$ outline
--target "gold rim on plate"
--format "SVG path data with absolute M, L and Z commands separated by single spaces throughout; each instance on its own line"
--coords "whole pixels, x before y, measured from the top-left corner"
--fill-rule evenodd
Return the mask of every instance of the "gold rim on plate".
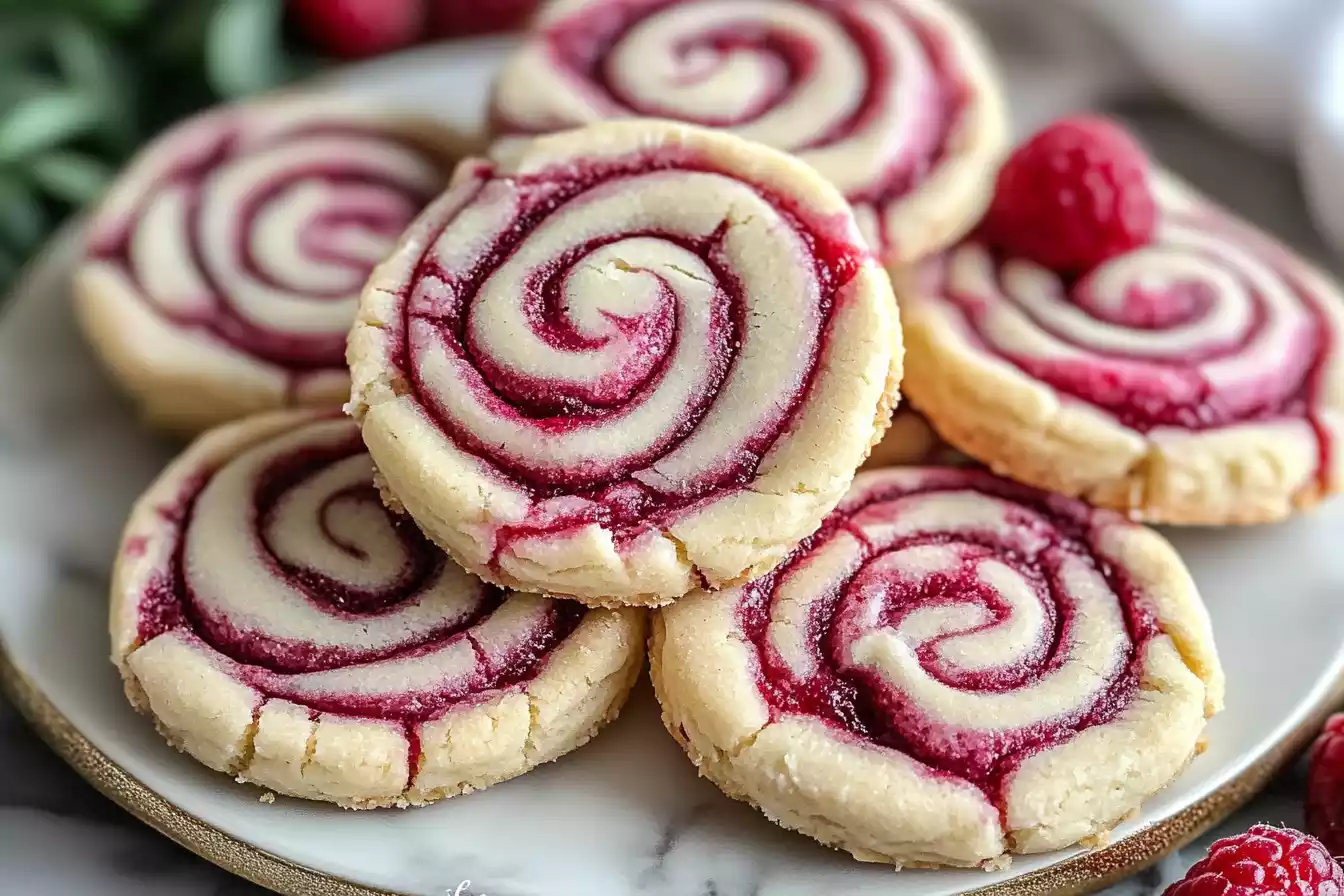
M 397 896 L 393 892 L 364 886 L 299 865 L 236 839 L 173 804 L 128 773 L 93 745 L 12 661 L 0 643 L 0 688 L 47 744 L 83 778 L 129 813 L 185 848 L 225 870 L 285 896 Z M 1115 842 L 1009 881 L 972 890 L 965 896 L 1086 896 L 1127 878 L 1200 836 L 1246 803 L 1305 747 L 1344 694 L 1344 680 L 1337 682 L 1313 711 L 1238 775 L 1207 796 L 1171 817 Z

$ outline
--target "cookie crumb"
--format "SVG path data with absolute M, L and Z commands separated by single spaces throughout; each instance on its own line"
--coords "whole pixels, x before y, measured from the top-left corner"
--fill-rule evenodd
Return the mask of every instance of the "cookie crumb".
M 262 803 L 269 805 L 274 803 L 276 799 L 276 795 L 273 792 L 267 791 L 262 793 L 258 800 Z
M 1103 831 L 1083 838 L 1079 841 L 1079 845 L 1085 848 L 1092 849 L 1104 847 L 1110 843 L 1111 839 L 1111 831 Z

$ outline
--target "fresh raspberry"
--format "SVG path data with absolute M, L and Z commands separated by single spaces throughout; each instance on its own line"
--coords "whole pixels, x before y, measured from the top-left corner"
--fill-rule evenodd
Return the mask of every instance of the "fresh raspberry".
M 429 26 L 431 35 L 437 38 L 454 37 L 511 30 L 522 27 L 539 4 L 539 0 L 430 0 Z
M 1320 841 L 1296 830 L 1256 824 L 1246 833 L 1216 841 L 1207 856 L 1192 867 L 1184 879 L 1168 887 L 1163 896 L 1271 896 L 1276 893 L 1294 896 L 1344 896 L 1344 871 Z
M 371 56 L 408 46 L 424 37 L 427 11 L 424 0 L 289 0 L 292 18 L 310 40 L 323 51 L 343 58 L 357 58 Z
M 1149 186 L 1149 162 L 1141 146 L 1121 126 L 1099 117 L 1074 117 L 1056 121 L 1019 147 L 1001 168 L 982 232 L 990 243 L 1013 255 L 1026 258 L 1063 274 L 1080 274 L 1152 240 L 1158 209 Z
M 1332 854 L 1338 856 L 1344 855 L 1344 712 L 1330 717 L 1312 749 L 1305 805 L 1307 829 L 1324 843 Z

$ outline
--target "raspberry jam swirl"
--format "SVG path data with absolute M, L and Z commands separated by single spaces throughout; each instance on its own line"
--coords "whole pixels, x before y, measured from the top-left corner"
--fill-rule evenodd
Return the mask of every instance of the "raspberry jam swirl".
M 158 140 L 121 178 L 93 222 L 88 250 L 91 262 L 118 293 L 136 298 L 170 327 L 226 351 L 293 374 L 343 368 L 344 344 L 362 285 L 408 223 L 445 184 L 445 161 L 370 115 L 312 100 L 234 107 L 195 118 Z
M 887 259 L 908 261 L 927 250 L 926 241 L 955 238 L 960 233 L 936 234 L 957 204 L 978 201 L 946 191 L 981 184 L 981 171 L 969 164 L 970 156 L 997 142 L 999 101 L 979 48 L 966 26 L 940 3 L 923 0 L 750 0 L 725 4 L 717 0 L 590 0 L 560 4 L 546 12 L 539 32 L 506 69 L 496 87 L 492 112 L 497 131 L 505 135 L 549 132 L 594 121 L 641 116 L 679 120 L 721 129 L 796 154 L 834 183 L 849 199 L 866 237 Z M 977 207 L 957 227 L 969 227 Z
M 511 597 L 458 569 L 408 521 L 385 510 L 374 487 L 372 464 L 351 421 L 337 419 L 309 425 L 247 451 L 216 471 L 164 513 L 174 518 L 178 532 L 157 576 L 146 587 L 139 605 L 139 637 L 142 647 L 161 637 L 176 638 L 219 654 L 238 679 L 258 691 L 259 698 L 280 697 L 320 711 L 409 722 L 424 721 L 481 694 L 531 679 L 549 651 L 573 630 L 583 615 L 582 607 L 532 595 Z
M 983 245 L 968 241 L 928 267 L 931 282 L 919 290 L 975 344 L 1070 400 L 1092 407 L 1125 430 L 1155 441 L 1250 426 L 1284 427 L 1314 447 L 1320 488 L 1331 491 L 1332 444 L 1344 406 L 1344 375 L 1338 342 L 1344 315 L 1338 290 L 1281 246 L 1198 197 L 1167 176 L 1159 174 L 1152 183 L 1161 210 L 1154 240 L 1076 277 L 1066 277 L 1022 259 L 998 257 Z
M 812 530 L 841 494 L 870 441 L 899 339 L 889 285 L 861 241 L 840 197 L 800 164 L 765 148 L 679 124 L 632 122 L 540 139 L 522 163 L 502 158 L 461 167 L 452 189 L 421 218 L 407 243 L 414 250 L 385 267 L 389 279 L 367 292 L 360 320 L 386 321 L 352 335 L 356 415 L 366 420 L 365 436 L 390 489 L 416 519 L 472 571 L 516 587 L 614 598 L 633 586 L 678 597 L 693 586 L 691 565 L 712 578 L 741 576 L 741 564 L 727 569 L 695 559 L 723 544 L 722 533 L 670 532 L 719 500 L 761 501 L 745 526 L 804 526 L 775 545 L 763 527 L 759 539 L 772 551 Z M 471 488 L 416 485 L 422 445 L 432 445 L 444 477 L 471 477 Z M 821 474 L 799 444 L 824 437 L 843 475 Z M 659 569 L 643 584 L 601 578 L 626 561 Z M 370 434 L 383 426 L 398 428 L 391 438 Z
M 1076 502 L 1033 495 L 1040 503 L 1019 500 L 1028 491 L 971 471 L 916 471 L 846 500 L 823 529 L 776 571 L 743 589 L 739 619 L 760 654 L 760 690 L 779 712 L 809 714 L 867 740 L 899 749 L 932 767 L 995 793 L 1022 757 L 1111 720 L 1134 699 L 1144 646 L 1159 633 L 1151 612 L 1090 536 L 1089 510 Z
M 773 744 L 820 736 L 849 756 L 856 787 L 875 761 L 895 763 L 879 774 L 886 786 L 916 809 L 899 824 L 918 826 L 931 805 L 938 810 L 918 841 L 905 841 L 870 818 L 876 837 L 892 836 L 879 851 L 891 861 L 890 843 L 925 843 L 930 851 L 922 860 L 968 863 L 1006 851 L 1036 851 L 1065 845 L 1105 827 L 1171 779 L 1194 752 L 1207 713 L 1221 701 L 1221 685 L 1206 615 L 1176 553 L 1158 536 L 1119 516 L 970 469 L 908 468 L 864 474 L 819 531 L 777 569 L 730 594 L 676 606 L 666 616 L 666 643 L 692 656 L 670 656 L 655 636 L 655 669 L 664 677 L 713 668 L 718 683 L 698 678 L 691 686 L 703 694 L 732 693 L 743 674 L 751 699 L 724 704 L 761 757 Z M 771 813 L 769 764 L 717 742 L 716 748 L 734 757 L 729 768 L 709 771 L 740 787 Z M 839 812 L 850 812 L 842 789 L 848 785 L 828 772 L 815 782 L 804 762 L 790 767 L 800 793 L 814 800 L 827 788 L 842 787 Z M 725 730 L 692 708 L 683 711 L 681 738 Z M 676 717 L 689 685 L 665 677 L 658 690 Z M 1051 795 L 1085 777 L 1097 785 L 1090 795 Z M 696 620 L 715 619 L 721 604 L 734 620 L 721 632 Z M 939 829 L 959 830 L 960 843 L 934 846 Z M 1109 773 L 1090 767 L 1103 755 L 1118 768 L 1112 788 Z M 783 817 L 811 818 L 796 802 Z M 1133 763 L 1148 763 L 1142 776 L 1131 776 Z M 1149 728 L 1162 730 L 1151 742 L 1140 744 Z M 799 756 L 815 748 L 798 741 Z
M 467 574 L 427 541 L 413 523 L 386 510 L 373 484 L 373 468 L 355 425 L 346 418 L 293 413 L 269 415 L 214 431 L 191 448 L 140 501 L 128 526 L 114 581 L 113 648 L 135 702 L 155 715 L 171 740 L 213 767 L 291 794 L 370 806 L 405 799 L 416 803 L 488 785 L 555 757 L 585 740 L 618 710 L 642 656 L 642 621 L 636 611 L 593 610 L 545 596 L 507 593 Z M 494 738 L 481 738 L 480 725 L 499 727 Z M 476 745 L 473 752 L 453 740 L 464 737 Z

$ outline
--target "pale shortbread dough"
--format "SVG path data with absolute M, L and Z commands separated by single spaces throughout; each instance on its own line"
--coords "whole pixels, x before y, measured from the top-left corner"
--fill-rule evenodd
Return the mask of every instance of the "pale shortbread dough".
M 343 363 L 344 341 L 365 279 L 417 213 L 447 182 L 449 169 L 469 143 L 435 125 L 338 100 L 293 96 L 213 110 L 178 125 L 141 152 L 117 181 L 90 221 L 86 254 L 75 275 L 76 311 L 89 341 L 153 426 L 189 435 L 249 413 L 291 406 L 339 407 L 348 393 L 348 374 Z
M 1104 265 L 1088 281 L 1068 287 L 1056 274 L 1019 259 L 997 264 L 983 247 L 969 241 L 930 263 L 892 273 L 901 301 L 908 353 L 905 393 L 948 442 L 1002 474 L 1152 522 L 1201 524 L 1256 523 L 1280 520 L 1338 490 L 1344 479 L 1344 294 L 1326 276 L 1163 173 L 1153 181 L 1161 209 L 1155 243 Z M 1097 383 L 1139 382 L 1134 391 L 1144 403 L 1189 402 L 1192 414 L 1227 405 L 1226 420 L 1195 428 L 1169 423 L 1136 428 L 1111 409 L 1052 384 L 1050 376 L 1073 377 L 1070 369 L 1094 371 Z M 1130 327 L 1123 318 L 1136 290 L 1162 290 L 1175 283 L 1203 293 L 1206 307 L 1160 327 L 1142 318 Z M 1120 363 L 1120 354 L 1147 366 L 1140 374 Z
M 900 865 L 1001 866 L 1007 854 L 1042 852 L 1097 839 L 1177 776 L 1200 748 L 1206 720 L 1222 707 L 1224 681 L 1205 609 L 1180 558 L 1162 537 L 1119 516 L 970 470 L 904 468 L 863 474 L 828 524 L 770 577 L 742 588 L 696 593 L 655 614 L 650 646 L 652 677 L 667 727 L 704 774 L 730 795 L 758 806 L 770 819 L 866 860 Z
M 725 587 L 765 571 L 821 522 L 888 424 L 901 368 L 901 330 L 887 275 L 866 250 L 844 198 L 810 168 L 781 153 L 728 135 L 674 123 L 637 121 L 603 124 L 500 149 L 489 159 L 463 162 L 452 189 L 426 211 L 368 285 L 348 348 L 354 387 L 349 411 L 359 420 L 387 496 L 471 572 L 511 588 L 567 595 L 595 605 L 668 603 L 698 586 Z
M 113 578 L 111 614 L 112 655 L 134 706 L 151 717 L 168 741 L 211 768 L 280 793 L 356 808 L 415 805 L 475 790 L 526 772 L 583 744 L 619 712 L 643 663 L 645 623 L 642 611 L 567 609 L 572 630 L 557 642 L 546 637 L 561 604 L 551 598 L 498 592 L 457 568 L 407 523 L 399 532 L 371 486 L 371 465 L 351 421 L 328 414 L 278 411 L 214 430 L 201 438 L 167 469 L 136 505 L 125 531 Z M 549 645 L 528 674 L 511 684 L 510 671 L 539 639 Z M 369 613 L 336 609 L 325 594 L 372 602 Z
M 495 85 L 491 110 L 496 131 L 504 136 L 548 132 L 604 120 L 652 116 L 717 127 L 794 154 L 834 183 L 850 200 L 864 235 L 888 263 L 909 263 L 954 242 L 973 226 L 989 201 L 995 164 L 1009 141 L 1008 120 L 999 80 L 985 46 L 966 17 L 941 0 L 863 0 L 841 3 L 812 0 L 676 0 L 560 0 L 546 7 L 528 42 L 510 60 Z

